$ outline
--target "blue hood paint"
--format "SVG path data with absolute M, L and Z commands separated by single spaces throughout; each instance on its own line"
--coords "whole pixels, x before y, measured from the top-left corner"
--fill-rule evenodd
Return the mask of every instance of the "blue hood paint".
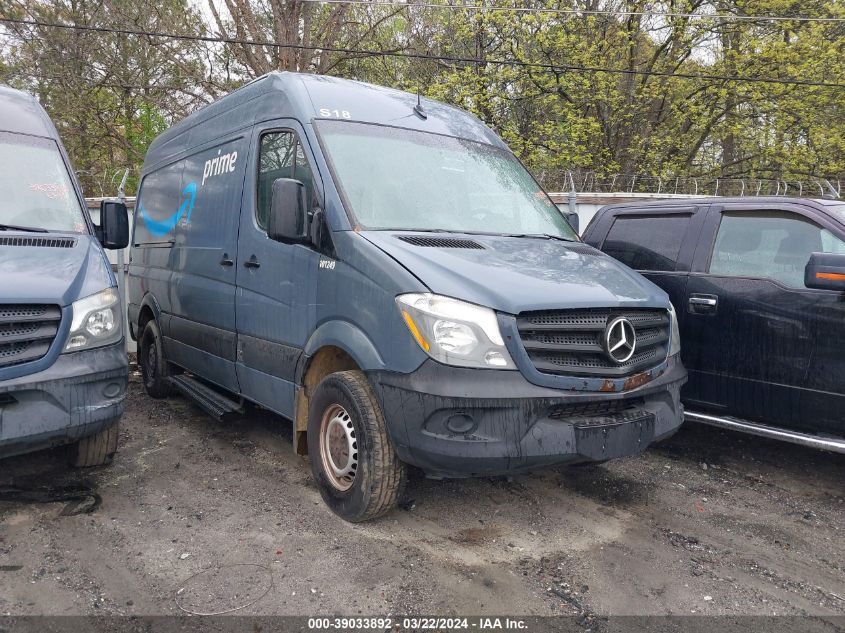
M 67 306 L 78 299 L 115 285 L 115 280 L 104 254 L 96 240 L 91 235 L 72 235 L 77 240 L 73 248 L 57 248 L 18 246 L 0 246 L 0 296 L 17 303 L 49 303 Z M 2 236 L 14 236 L 12 232 L 1 232 Z M 32 232 L 20 236 L 33 237 Z
M 397 235 L 408 234 L 386 231 L 363 231 L 362 235 L 403 265 L 433 292 L 493 308 L 498 311 L 513 314 L 531 310 L 602 307 L 650 307 L 669 308 L 669 299 L 665 292 L 642 276 L 602 253 L 587 254 L 588 247 L 582 244 L 548 239 L 458 234 L 422 234 L 428 237 L 468 237 L 483 245 L 485 249 L 463 249 L 414 246 L 398 239 Z

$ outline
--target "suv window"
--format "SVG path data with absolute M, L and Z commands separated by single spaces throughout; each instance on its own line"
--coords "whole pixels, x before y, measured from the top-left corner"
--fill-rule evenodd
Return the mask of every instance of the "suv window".
M 635 270 L 654 271 L 675 271 L 676 265 L 682 244 L 690 223 L 691 214 L 662 214 L 650 216 L 617 216 L 605 240 L 602 250 Z
M 789 213 L 772 211 L 763 213 L 726 213 L 722 216 L 709 269 L 711 274 L 724 276 L 769 278 L 793 288 L 803 288 L 805 268 L 812 252 L 845 253 L 845 242 L 829 231 L 800 216 Z
M 292 178 L 302 182 L 306 189 L 306 200 L 311 201 L 312 208 L 316 204 L 314 196 L 314 178 L 303 149 L 295 133 L 289 130 L 269 132 L 263 135 L 260 141 L 259 164 L 257 184 L 257 196 L 256 219 L 259 226 L 266 231 L 269 217 L 273 182 L 279 178 Z

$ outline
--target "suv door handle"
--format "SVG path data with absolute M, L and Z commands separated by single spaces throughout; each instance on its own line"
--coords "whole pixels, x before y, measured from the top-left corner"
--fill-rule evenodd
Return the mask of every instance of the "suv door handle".
M 252 269 L 256 269 L 260 267 L 260 264 L 257 259 L 255 255 L 253 255 L 247 260 L 243 262 L 244 267 Z
M 234 265 L 234 260 L 230 259 L 227 253 L 224 253 L 219 263 L 222 266 L 226 267 L 230 267 Z
M 691 294 L 688 301 L 689 307 L 689 311 L 692 313 L 715 313 L 718 303 L 718 296 L 710 294 Z

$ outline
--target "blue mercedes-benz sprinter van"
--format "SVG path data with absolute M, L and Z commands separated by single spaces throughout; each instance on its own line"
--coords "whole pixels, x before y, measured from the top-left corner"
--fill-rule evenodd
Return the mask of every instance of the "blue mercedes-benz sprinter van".
M 108 464 L 117 449 L 117 423 L 123 411 L 128 375 L 119 297 L 114 276 L 102 248 L 126 248 L 129 238 L 126 208 L 122 203 L 103 203 L 100 227 L 92 225 L 81 192 L 55 127 L 37 101 L 26 93 L 0 86 L 0 458 L 61 444 L 74 444 L 73 461 L 78 467 Z
M 374 517 L 391 508 L 402 490 L 407 463 L 435 477 L 501 474 L 552 464 L 597 461 L 634 454 L 674 432 L 684 419 L 678 393 L 687 376 L 680 362 L 676 318 L 666 294 L 635 272 L 581 242 L 549 198 L 499 138 L 469 113 L 403 92 L 352 81 L 310 75 L 270 73 L 184 119 L 152 142 L 143 168 L 130 261 L 129 318 L 146 388 L 153 397 L 165 397 L 174 387 L 219 416 L 249 400 L 293 420 L 295 450 L 308 455 L 323 498 L 336 513 L 352 522 Z

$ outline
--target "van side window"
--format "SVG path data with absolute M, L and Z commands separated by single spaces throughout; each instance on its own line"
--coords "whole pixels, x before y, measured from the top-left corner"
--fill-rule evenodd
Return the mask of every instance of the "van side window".
M 813 252 L 845 253 L 845 242 L 830 232 L 795 214 L 774 211 L 762 213 L 725 213 L 722 217 L 711 260 L 709 272 L 714 275 L 738 277 L 770 278 L 792 288 L 804 288 L 804 270 Z
M 263 135 L 260 141 L 257 200 L 257 224 L 266 231 L 269 217 L 273 182 L 279 178 L 292 178 L 302 182 L 306 189 L 306 199 L 314 203 L 314 178 L 303 149 L 295 133 L 289 130 L 269 132 Z
M 652 271 L 674 271 L 676 266 L 681 247 L 690 223 L 691 214 L 663 214 L 648 216 L 617 216 L 602 247 L 605 252 L 635 270 Z
M 183 200 L 179 193 L 183 191 L 181 178 L 185 161 L 178 161 L 147 174 L 141 182 L 135 206 L 135 217 L 134 242 L 135 246 L 147 244 L 161 244 L 172 242 L 173 235 L 177 222 L 183 220 L 183 216 L 176 215 Z

